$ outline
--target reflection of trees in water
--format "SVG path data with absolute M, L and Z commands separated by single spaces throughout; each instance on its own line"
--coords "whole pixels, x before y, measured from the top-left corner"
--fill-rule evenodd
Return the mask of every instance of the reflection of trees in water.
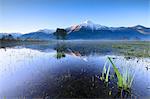
M 70 42 L 61 42 L 63 46 L 63 44 L 64 44 L 66 48 L 65 52 L 69 54 L 73 53 L 77 56 L 86 56 L 98 54 L 107 54 L 112 52 L 112 48 L 111 50 L 110 45 L 109 47 L 105 46 L 100 46 L 96 44 L 92 43 L 93 44 L 89 43 L 91 44 L 85 43 L 76 43 L 72 42 L 74 43 Z M 58 48 L 58 43 L 57 46 Z
M 55 49 L 57 51 L 56 56 L 57 59 L 60 59 L 65 57 L 66 55 L 65 54 L 66 46 L 63 44 L 61 44 L 57 43 L 57 45 Z
M 56 50 L 58 54 L 59 57 L 60 55 L 59 59 L 60 58 L 63 56 L 64 58 L 65 54 L 65 53 L 70 54 L 74 56 L 84 56 L 88 53 L 86 53 L 86 48 L 84 47 L 80 48 L 82 47 L 77 45 L 73 46 L 71 45 L 73 44 L 69 45 L 71 44 L 68 45 L 67 43 L 67 47 L 65 43 L 66 42 L 61 42 L 60 45 L 58 40 L 56 47 Z M 67 31 L 64 29 L 57 28 L 56 32 L 54 33 L 55 37 L 59 40 L 63 40 L 66 39 L 67 35 Z
M 56 56 L 57 59 L 60 59 L 65 57 L 66 56 L 65 53 L 66 48 L 64 44 L 59 44 L 59 43 L 58 41 L 55 49 L 57 51 Z M 66 39 L 67 33 L 68 32 L 64 29 L 57 28 L 56 32 L 54 34 L 58 40 L 61 39 L 63 40 Z
M 80 52 L 75 50 L 73 50 L 70 48 L 65 45 L 67 44 L 61 43 L 57 43 L 57 45 L 55 49 L 57 52 L 57 57 L 58 59 L 62 58 L 66 56 L 65 54 L 68 54 L 74 56 L 81 57 L 82 56 Z
M 57 44 L 55 48 L 56 51 L 59 52 L 66 52 L 67 50 L 67 48 L 65 44 L 61 43 L 57 43 Z
M 59 59 L 64 58 L 66 56 L 65 53 L 61 52 L 57 52 L 56 54 L 56 58 Z

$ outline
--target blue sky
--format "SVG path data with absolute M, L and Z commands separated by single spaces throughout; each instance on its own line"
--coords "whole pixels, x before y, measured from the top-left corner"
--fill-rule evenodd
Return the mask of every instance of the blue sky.
M 96 23 L 103 25 L 116 27 L 123 26 L 132 26 L 140 24 L 145 26 L 150 27 L 150 0 L 0 0 L 0 32 L 20 32 L 25 33 L 35 31 L 46 28 L 51 29 L 55 29 L 58 27 L 64 28 L 75 24 L 79 24 L 85 21 L 86 20 L 90 20 Z

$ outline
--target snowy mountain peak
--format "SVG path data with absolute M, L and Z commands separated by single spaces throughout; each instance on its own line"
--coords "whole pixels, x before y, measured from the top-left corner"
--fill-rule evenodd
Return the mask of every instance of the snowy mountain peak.
M 82 24 L 79 25 L 92 29 L 90 30 L 94 30 L 103 29 L 108 29 L 108 27 L 101 25 L 93 23 L 92 21 L 87 20 Z
M 78 31 L 79 31 L 79 30 L 84 28 L 85 29 L 94 31 L 95 30 L 103 30 L 110 29 L 108 27 L 101 25 L 93 23 L 92 21 L 86 20 L 86 21 L 82 23 L 77 25 L 71 26 L 69 33 L 71 32 Z

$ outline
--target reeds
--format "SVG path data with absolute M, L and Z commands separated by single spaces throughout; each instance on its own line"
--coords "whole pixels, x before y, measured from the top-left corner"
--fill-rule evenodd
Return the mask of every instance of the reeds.
M 115 73 L 117 77 L 118 81 L 117 83 L 119 88 L 120 88 L 127 91 L 129 88 L 130 90 L 134 79 L 135 73 L 131 73 L 129 69 L 129 68 L 124 69 L 122 73 L 121 73 L 117 67 L 113 62 L 109 56 L 108 59 L 112 65 Z
M 110 75 L 110 66 L 112 65 L 114 71 L 117 77 L 117 84 L 118 88 L 122 90 L 129 91 L 131 89 L 133 82 L 135 74 L 136 73 L 131 72 L 130 68 L 129 67 L 125 67 L 121 70 L 123 71 L 121 73 L 110 57 L 108 57 L 108 59 L 105 63 L 103 67 L 102 73 L 100 78 L 98 78 L 106 83 L 110 82 L 110 80 L 113 80 L 108 78 L 115 75 Z M 108 68 L 107 66 L 108 64 Z
M 103 68 L 102 74 L 100 78 L 102 80 L 106 82 L 106 84 L 109 80 L 109 76 L 110 68 L 110 64 L 107 69 L 106 71 L 106 66 L 108 62 L 109 61 L 106 61 Z
M 118 86 L 121 87 L 123 86 L 123 78 L 121 74 L 118 69 L 112 61 L 110 57 L 108 57 L 108 59 L 112 65 L 115 73 L 116 73 L 118 80 Z

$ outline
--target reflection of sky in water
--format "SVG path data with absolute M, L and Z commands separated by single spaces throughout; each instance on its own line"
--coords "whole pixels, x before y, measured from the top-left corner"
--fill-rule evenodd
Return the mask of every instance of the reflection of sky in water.
M 118 66 L 122 66 L 124 68 L 123 66 L 129 67 L 131 69 L 130 71 L 135 73 L 135 77 L 133 83 L 133 89 L 134 93 L 138 94 L 136 95 L 145 96 L 150 96 L 150 88 L 149 90 L 150 86 L 150 75 L 149 77 L 150 73 L 150 69 L 148 70 L 145 68 L 148 67 L 150 68 L 150 59 L 146 58 L 148 59 L 144 58 L 146 59 L 133 59 L 127 60 L 123 58 L 118 58 L 120 59 L 116 59 L 115 62 L 117 65 Z
M 29 80 L 35 79 L 34 77 L 36 76 L 37 72 L 39 72 L 45 69 L 47 69 L 43 67 L 49 62 L 49 64 L 55 64 L 54 61 L 48 61 L 49 57 L 53 56 L 55 54 L 53 53 L 42 53 L 38 51 L 27 49 L 7 49 L 6 53 L 5 51 L 1 49 L 0 52 L 0 64 L 1 68 L 0 69 L 0 92 L 2 91 L 11 89 L 13 86 L 13 88 L 17 88 L 17 86 L 21 86 Z M 39 69 L 39 66 L 43 66 L 41 67 Z M 31 66 L 32 64 L 32 68 Z
M 30 88 L 30 86 L 34 85 L 35 84 L 39 84 L 39 86 L 42 82 L 42 80 L 45 76 L 44 74 L 48 73 L 49 77 L 52 77 L 53 80 L 53 74 L 62 72 L 64 68 L 74 68 L 80 66 L 84 66 L 91 65 L 94 67 L 98 68 L 103 65 L 106 58 L 106 56 L 88 56 L 87 58 L 77 57 L 69 55 L 67 55 L 67 57 L 57 60 L 54 56 L 55 56 L 56 52 L 55 50 L 50 50 L 47 52 L 42 52 L 34 50 L 23 48 L 21 49 L 8 49 L 5 51 L 4 49 L 0 49 L 0 95 L 7 95 L 7 91 L 8 92 L 14 91 L 15 88 L 16 93 L 20 95 L 21 94 L 25 94 L 21 92 L 23 92 Z M 129 65 L 127 66 L 132 66 L 133 70 L 135 70 L 136 74 L 135 79 L 133 83 L 133 90 L 135 90 L 135 94 L 136 93 L 140 95 L 150 96 L 150 89 L 148 89 L 150 86 L 150 76 L 149 78 L 150 73 L 150 69 L 148 70 L 144 67 L 149 66 L 150 68 L 150 60 L 148 59 L 131 59 L 127 60 L 123 57 L 117 56 L 117 57 L 114 61 L 117 65 L 118 66 L 124 66 Z M 14 95 L 15 92 L 13 93 L 9 93 L 9 95 Z

